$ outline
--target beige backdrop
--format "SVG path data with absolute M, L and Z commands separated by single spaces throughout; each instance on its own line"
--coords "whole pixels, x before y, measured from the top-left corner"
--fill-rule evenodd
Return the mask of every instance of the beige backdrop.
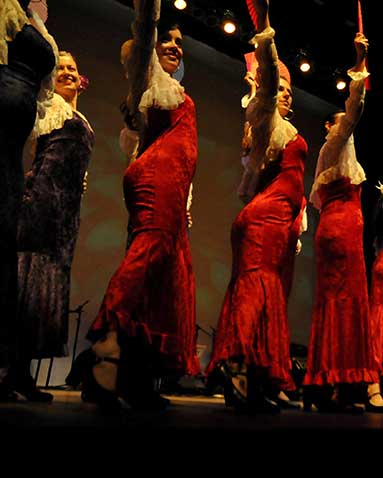
M 127 215 L 123 204 L 122 179 L 125 167 L 124 158 L 118 147 L 118 137 L 121 125 L 119 106 L 125 95 L 125 82 L 119 59 L 120 44 L 130 36 L 131 10 L 112 0 L 49 0 L 49 13 L 47 27 L 56 40 L 60 49 L 69 50 L 77 57 L 80 71 L 90 79 L 90 86 L 79 100 L 79 108 L 87 117 L 95 130 L 96 144 L 90 165 L 88 190 L 83 200 L 81 228 L 73 265 L 71 303 L 72 309 L 89 299 L 80 326 L 76 354 L 89 345 L 84 337 L 89 326 L 96 314 L 109 280 L 122 258 L 125 250 Z M 184 48 L 185 75 L 183 83 L 196 105 L 199 137 L 199 163 L 194 181 L 193 224 L 191 232 L 191 243 L 197 290 L 197 322 L 200 327 L 198 338 L 202 367 L 207 364 L 212 340 L 209 335 L 216 326 L 231 268 L 230 230 L 231 224 L 241 205 L 235 193 L 241 173 L 240 150 L 243 116 L 240 100 L 247 90 L 242 78 L 245 72 L 244 64 L 186 36 Z M 303 251 L 296 261 L 295 278 L 289 305 L 289 316 L 292 342 L 307 344 L 314 285 L 313 239 L 317 218 L 316 213 L 309 207 L 309 231 L 303 236 Z M 320 120 L 333 106 L 298 89 L 294 89 L 294 123 L 309 143 L 310 154 L 306 170 L 306 193 L 310 188 L 318 150 L 321 140 Z M 49 385 L 62 385 L 73 357 L 54 359 Z M 71 314 L 70 345 L 71 355 L 77 322 L 76 315 Z M 39 376 L 39 384 L 46 384 L 48 360 L 43 360 Z

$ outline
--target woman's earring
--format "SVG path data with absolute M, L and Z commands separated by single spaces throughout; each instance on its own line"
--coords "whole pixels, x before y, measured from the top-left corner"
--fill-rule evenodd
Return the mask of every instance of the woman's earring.
M 288 114 L 283 118 L 289 121 L 294 117 L 294 112 L 290 107 Z

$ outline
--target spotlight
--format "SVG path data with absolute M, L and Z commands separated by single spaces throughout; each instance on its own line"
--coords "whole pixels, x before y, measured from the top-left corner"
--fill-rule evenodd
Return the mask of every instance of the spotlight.
M 345 81 L 346 80 L 344 80 L 340 78 L 336 82 L 336 88 L 341 91 L 345 89 L 347 85 Z
M 234 16 L 233 13 L 229 10 L 225 10 L 223 15 L 222 26 L 223 30 L 228 34 L 232 34 L 237 30 L 237 26 L 234 20 Z
M 184 0 L 175 0 L 174 3 L 175 8 L 182 10 L 186 8 L 187 6 L 187 2 Z
M 335 71 L 333 75 L 335 79 L 335 85 L 338 90 L 341 91 L 345 89 L 347 85 L 347 78 L 345 74 L 339 69 L 335 70 Z
M 306 52 L 302 50 L 298 53 L 297 59 L 298 65 L 301 72 L 306 73 L 307 73 L 311 72 L 312 68 L 312 64 Z

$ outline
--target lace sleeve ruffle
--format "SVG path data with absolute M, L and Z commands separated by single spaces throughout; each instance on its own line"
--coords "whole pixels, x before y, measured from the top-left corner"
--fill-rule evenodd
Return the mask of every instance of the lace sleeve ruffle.
M 61 129 L 67 119 L 71 119 L 73 116 L 73 111 L 70 105 L 58 94 L 54 93 L 49 107 L 46 110 L 44 117 L 38 121 L 37 126 L 35 130 L 38 136 L 48 134 L 52 131 L 56 129 Z
M 129 105 L 130 110 L 138 105 L 138 110 L 145 113 L 148 108 L 153 107 L 161 109 L 176 109 L 184 100 L 184 89 L 179 83 L 163 70 L 159 62 L 157 54 L 154 48 L 157 37 L 157 31 L 155 26 L 159 18 L 160 8 L 161 4 L 160 0 L 135 0 L 134 4 L 135 10 L 135 19 L 133 25 L 134 41 L 131 48 L 131 52 L 124 64 L 128 86 L 127 104 Z M 132 115 L 136 111 L 130 111 Z
M 168 109 L 172 110 L 177 108 L 185 100 L 184 89 L 177 80 L 176 80 L 163 70 L 160 64 L 156 51 L 154 49 L 149 72 L 148 87 L 143 94 L 139 106 L 139 110 L 144 113 L 148 108 L 153 107 L 161 109 Z
M 346 112 L 338 124 L 334 125 L 329 133 L 326 137 L 326 141 L 320 150 L 316 168 L 315 177 L 310 196 L 310 202 L 319 210 L 321 206 L 318 191 L 322 185 L 327 184 L 342 177 L 348 177 L 352 184 L 359 184 L 366 180 L 366 176 L 362 167 L 357 160 L 354 143 L 353 132 L 362 112 L 365 92 L 365 79 L 368 75 L 367 71 L 361 72 L 355 72 L 349 69 L 349 74 L 352 79 L 350 86 L 350 95 L 346 102 Z
M 0 0 L 0 64 L 8 64 L 8 44 L 6 43 L 13 40 L 18 32 L 20 32 L 26 23 L 29 23 L 27 16 L 17 0 Z
M 127 159 L 128 165 L 135 161 L 138 152 L 139 142 L 139 136 L 137 131 L 127 128 L 129 127 L 124 127 L 120 132 L 119 140 L 119 144 L 122 151 L 125 155 Z
M 257 174 L 261 167 L 266 166 L 268 162 L 277 159 L 280 153 L 286 146 L 297 134 L 297 129 L 290 123 L 280 116 L 277 106 L 277 94 L 279 81 L 278 64 L 278 57 L 274 42 L 275 31 L 270 27 L 255 36 L 250 42 L 257 45 L 257 57 L 259 64 L 260 74 L 262 79 L 260 86 L 257 90 L 255 98 L 249 102 L 246 114 L 246 118 L 251 124 L 253 133 L 252 144 L 249 157 L 249 165 Z M 247 181 L 249 184 L 255 181 Z
M 321 203 L 318 191 L 322 185 L 328 184 L 342 177 L 346 177 L 350 179 L 351 184 L 359 185 L 366 180 L 366 175 L 361 165 L 357 161 L 353 162 L 349 161 L 347 162 L 343 162 L 336 166 L 331 167 L 321 172 L 315 180 L 310 195 L 310 202 L 319 210 L 321 207 Z

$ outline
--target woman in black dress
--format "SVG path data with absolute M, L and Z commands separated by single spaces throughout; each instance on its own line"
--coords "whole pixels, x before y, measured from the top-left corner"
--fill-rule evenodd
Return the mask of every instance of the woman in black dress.
M 82 88 L 81 79 L 75 58 L 68 52 L 62 51 L 59 55 L 54 95 L 51 106 L 47 108 L 45 117 L 39 122 L 39 135 L 36 150 L 31 170 L 26 174 L 25 189 L 18 227 L 19 268 L 18 333 L 19 338 L 17 363 L 11 369 L 12 380 L 16 391 L 25 391 L 25 383 L 34 383 L 30 373 L 31 359 L 67 356 L 68 324 L 70 301 L 71 270 L 80 223 L 80 210 L 84 179 L 94 144 L 94 133 L 88 121 L 77 109 L 77 97 Z M 29 400 L 42 399 L 42 395 L 29 394 Z
M 17 224 L 24 186 L 23 151 L 27 139 L 34 127 L 37 113 L 43 116 L 45 103 L 53 93 L 52 73 L 55 69 L 57 48 L 52 37 L 48 34 L 42 22 L 28 7 L 29 0 L 0 0 L 0 174 L 0 358 L 0 401 L 9 399 L 14 396 L 7 380 L 3 380 L 7 373 L 10 361 L 15 353 L 17 289 L 17 250 L 16 246 Z

